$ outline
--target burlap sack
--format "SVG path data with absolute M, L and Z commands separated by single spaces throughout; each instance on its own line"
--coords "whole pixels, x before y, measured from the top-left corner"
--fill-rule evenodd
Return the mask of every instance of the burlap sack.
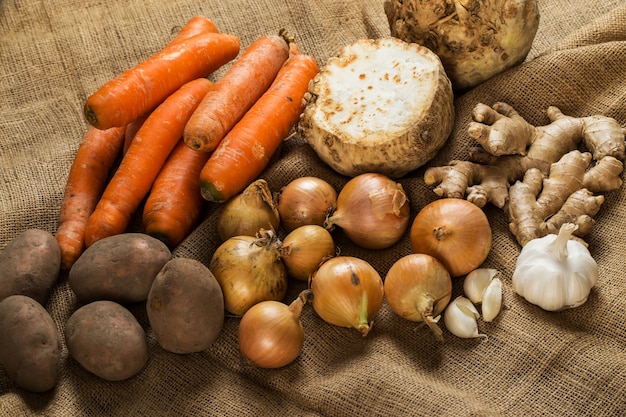
M 124 382 L 108 383 L 88 373 L 69 357 L 64 344 L 60 383 L 51 393 L 35 394 L 18 389 L 0 369 L 0 415 L 5 416 L 203 416 L 393 416 L 617 416 L 626 414 L 626 279 L 624 275 L 626 187 L 607 194 L 588 241 L 601 276 L 586 305 L 567 311 L 551 314 L 525 302 L 512 291 L 510 279 L 519 251 L 500 209 L 486 207 L 494 233 L 493 249 L 484 265 L 502 271 L 505 309 L 494 323 L 478 323 L 488 339 L 464 340 L 445 332 L 445 343 L 436 342 L 428 331 L 398 318 L 384 305 L 370 334 L 364 339 L 356 331 L 327 325 L 307 306 L 302 316 L 306 337 L 303 353 L 294 363 L 280 370 L 259 370 L 242 362 L 237 345 L 238 318 L 227 318 L 221 337 L 205 352 L 182 356 L 162 351 L 151 334 L 143 305 L 128 306 L 148 331 L 150 361 L 138 375 Z M 107 80 L 157 51 L 194 14 L 209 16 L 222 31 L 239 35 L 244 46 L 260 36 L 286 28 L 321 65 L 343 46 L 360 38 L 387 36 L 389 32 L 381 0 L 198 1 L 130 0 L 84 1 L 64 0 L 27 2 L 0 0 L 0 248 L 26 228 L 41 228 L 54 233 L 68 170 L 86 127 L 81 108 L 86 97 Z M 571 116 L 608 115 L 626 126 L 626 6 L 623 0 L 539 0 L 542 19 L 531 53 L 523 64 L 456 99 L 457 124 L 449 142 L 432 163 L 439 165 L 466 155 L 469 139 L 466 133 L 471 108 L 478 102 L 507 101 L 532 123 L 546 124 L 546 106 L 555 105 Z M 274 190 L 301 175 L 318 175 L 339 188 L 346 180 L 323 165 L 299 137 L 286 143 L 281 158 L 263 174 Z M 216 245 L 215 220 L 219 207 L 209 207 L 204 221 L 174 253 L 207 262 Z M 374 252 L 359 250 L 337 234 L 343 253 L 365 258 L 384 275 L 394 260 L 411 251 L 407 238 L 389 250 Z M 63 275 L 46 305 L 63 336 L 65 322 L 78 304 Z M 409 195 L 413 214 L 436 196 L 423 184 L 421 169 L 401 180 Z M 292 282 L 286 301 L 291 301 L 304 285 Z M 456 280 L 453 295 L 461 294 L 461 280 Z

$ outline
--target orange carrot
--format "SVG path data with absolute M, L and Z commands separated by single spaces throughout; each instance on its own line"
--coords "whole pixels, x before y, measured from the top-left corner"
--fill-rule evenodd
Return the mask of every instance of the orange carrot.
M 189 233 L 197 224 L 200 218 L 204 202 L 199 189 L 199 175 L 210 154 L 187 147 L 181 136 L 181 139 L 168 158 L 155 180 L 144 206 L 142 222 L 146 233 L 162 241 L 170 248 L 176 247 Z
M 58 226 L 55 236 L 61 249 L 61 268 L 68 271 L 84 250 L 84 235 L 88 219 L 95 207 L 107 183 L 109 174 L 121 150 L 124 138 L 124 127 L 116 127 L 105 130 L 99 130 L 92 126 L 88 126 L 71 166 L 64 193 L 58 222 Z
M 244 190 L 267 166 L 273 154 L 294 126 L 303 110 L 302 102 L 310 81 L 318 73 L 318 65 L 313 57 L 303 54 L 293 53 L 283 66 L 269 90 L 262 96 L 225 137 L 211 156 L 203 168 L 200 177 L 200 184 L 203 197 L 208 201 L 223 202 Z
M 85 235 L 85 245 L 89 246 L 101 238 L 125 232 L 132 216 L 148 193 L 158 173 L 174 147 L 181 138 L 184 126 L 193 112 L 212 85 L 207 78 L 199 78 L 184 85 L 169 97 L 150 114 L 133 139 L 117 170 L 109 182 L 95 209 L 89 218 Z
M 215 84 L 215 88 L 208 94 L 195 112 L 185 128 L 184 135 L 185 142 L 190 148 L 208 152 L 214 150 L 226 134 L 270 86 L 288 56 L 289 48 L 284 39 L 278 36 L 265 36 L 258 39 L 248 46 L 241 55 Z
M 168 47 L 174 44 L 183 40 L 188 39 L 196 35 L 204 33 L 218 33 L 219 31 L 217 27 L 211 20 L 204 16 L 198 15 L 188 20 L 186 24 L 180 29 L 176 35 L 166 46 Z
M 137 132 L 141 127 L 149 115 L 150 114 L 146 114 L 139 117 L 126 125 L 125 129 L 123 150 L 123 154 L 126 153 L 133 139 Z
M 106 83 L 87 99 L 84 108 L 85 116 L 89 123 L 98 128 L 105 129 L 109 127 L 125 125 L 151 110 L 184 84 L 192 80 L 207 76 L 237 56 L 240 48 L 239 39 L 234 35 L 218 33 L 201 33 L 190 38 L 175 42 L 151 57 Z
M 193 17 L 179 30 L 174 39 L 173 39 L 166 45 L 168 47 L 197 35 L 204 33 L 218 33 L 218 29 L 214 23 L 206 17 L 198 15 Z M 136 119 L 126 125 L 125 139 L 123 151 L 125 153 L 132 139 L 151 111 L 152 109 L 147 113 L 140 116 Z

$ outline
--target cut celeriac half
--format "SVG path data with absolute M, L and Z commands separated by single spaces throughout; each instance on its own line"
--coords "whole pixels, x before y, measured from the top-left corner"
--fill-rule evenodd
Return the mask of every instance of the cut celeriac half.
M 393 178 L 399 178 L 423 165 L 434 157 L 450 135 L 454 121 L 453 94 L 451 84 L 437 55 L 425 47 L 393 38 L 363 39 L 345 47 L 335 56 L 330 58 L 311 82 L 305 100 L 306 105 L 298 125 L 299 131 L 322 160 L 339 173 L 352 177 L 366 172 L 377 172 Z

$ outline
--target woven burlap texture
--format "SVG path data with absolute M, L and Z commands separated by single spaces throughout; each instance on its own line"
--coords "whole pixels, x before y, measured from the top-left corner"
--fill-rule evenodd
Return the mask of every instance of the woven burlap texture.
M 588 242 L 601 276 L 587 303 L 575 309 L 550 314 L 524 301 L 513 292 L 510 279 L 520 249 L 508 230 L 506 217 L 497 207 L 485 207 L 494 233 L 493 248 L 484 266 L 500 270 L 504 283 L 504 309 L 493 323 L 478 323 L 488 339 L 465 340 L 444 332 L 445 343 L 436 342 L 427 329 L 396 317 L 384 304 L 368 337 L 324 322 L 307 306 L 301 315 L 306 334 L 303 352 L 294 363 L 280 370 L 259 370 L 242 361 L 237 344 L 238 318 L 228 317 L 218 340 L 204 352 L 179 356 L 160 349 L 149 329 L 144 304 L 128 306 L 146 329 L 151 357 L 144 369 L 130 380 L 107 383 L 84 370 L 69 356 L 64 343 L 60 384 L 49 393 L 35 394 L 18 389 L 0 368 L 0 416 L 86 416 L 572 416 L 616 416 L 626 414 L 626 278 L 624 274 L 626 215 L 626 192 L 624 187 L 607 194 Z M 302 50 L 315 56 L 321 65 L 342 47 L 358 39 L 390 35 L 381 0 L 215 0 L 211 2 L 150 0 L 0 1 L 0 249 L 25 228 L 40 228 L 54 233 L 68 170 L 87 125 L 81 112 L 85 99 L 103 83 L 157 51 L 192 16 L 202 14 L 212 19 L 222 31 L 238 35 L 244 47 L 258 37 L 284 28 L 294 35 Z M 477 103 L 509 102 L 532 124 L 547 124 L 546 108 L 553 104 L 570 116 L 608 115 L 626 127 L 626 6 L 623 0 L 539 0 L 542 21 L 527 62 L 456 98 L 456 123 L 452 136 L 431 164 L 441 165 L 466 155 L 470 140 L 466 133 L 472 107 Z M 301 137 L 286 142 L 280 158 L 263 175 L 275 191 L 298 176 L 317 175 L 338 188 L 347 180 L 322 164 Z M 219 207 L 209 205 L 203 222 L 173 253 L 207 262 L 219 242 L 214 229 Z M 394 261 L 411 251 L 408 237 L 387 251 L 360 250 L 336 233 L 343 253 L 368 259 L 383 276 Z M 46 305 L 63 336 L 65 321 L 78 305 L 63 274 Z M 437 196 L 423 182 L 423 168 L 400 180 L 410 197 L 412 215 Z M 291 301 L 306 284 L 291 283 L 285 301 Z M 461 294 L 461 280 L 455 280 L 453 296 Z

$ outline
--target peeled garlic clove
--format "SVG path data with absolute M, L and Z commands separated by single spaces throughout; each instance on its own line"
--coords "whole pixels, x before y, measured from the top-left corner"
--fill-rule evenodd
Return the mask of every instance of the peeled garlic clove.
M 468 298 L 461 296 L 459 296 L 448 305 L 444 313 L 444 322 L 447 329 L 453 334 L 458 337 L 465 338 L 488 337 L 484 334 L 480 334 L 478 331 L 477 319 L 480 315 L 476 308 Z
M 498 278 L 493 278 L 483 293 L 482 303 L 482 307 L 483 320 L 486 322 L 490 322 L 500 313 L 502 302 L 502 281 Z
M 496 275 L 500 273 L 498 270 L 486 268 L 478 268 L 468 274 L 464 281 L 463 288 L 465 295 L 474 303 L 479 303 L 483 302 L 484 294 L 486 290 Z

